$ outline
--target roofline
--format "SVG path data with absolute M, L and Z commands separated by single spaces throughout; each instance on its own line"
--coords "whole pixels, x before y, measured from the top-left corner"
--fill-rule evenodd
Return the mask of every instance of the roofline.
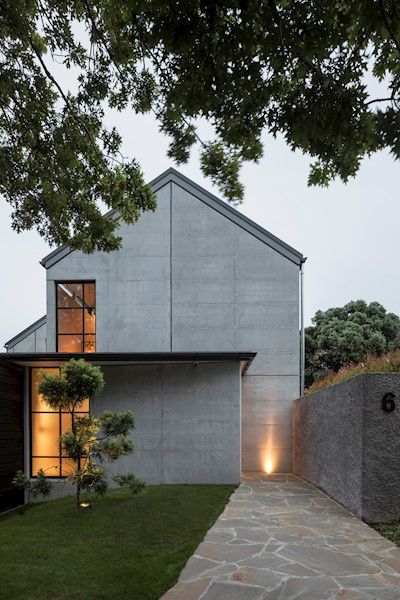
M 247 217 L 227 203 L 223 201 L 207 190 L 173 168 L 171 168 L 162 175 L 168 174 L 173 182 L 186 191 L 195 192 L 193 195 L 231 220 L 253 235 L 297 264 L 300 264 L 304 258 L 301 253 L 279 238 Z
M 241 213 L 237 210 L 208 191 L 175 169 L 171 167 L 150 182 L 149 184 L 154 192 L 156 192 L 170 182 L 174 183 L 241 227 L 272 248 L 299 266 L 306 260 L 301 253 Z M 74 251 L 70 246 L 65 245 L 57 248 L 43 258 L 39 263 L 46 269 L 52 266 L 70 253 Z M 104 215 L 112 218 L 118 214 L 116 210 L 112 210 Z
M 39 328 L 46 323 L 46 314 L 29 326 L 23 330 L 18 334 L 6 342 L 5 341 L 4 347 L 9 348 L 9 347 L 18 343 L 24 339 Z
M 71 353 L 48 352 L 44 353 L 0 353 L 0 361 L 10 362 L 21 365 L 34 362 L 43 363 L 55 361 L 60 362 L 64 362 L 73 358 L 77 359 L 82 358 L 88 362 L 99 363 L 111 363 L 115 362 L 122 363 L 179 363 L 190 362 L 194 363 L 207 362 L 224 362 L 239 361 L 245 363 L 245 367 L 242 372 L 245 372 L 257 353 L 247 351 L 227 352 L 221 351 L 219 352 L 150 352 L 142 353 L 120 352 Z

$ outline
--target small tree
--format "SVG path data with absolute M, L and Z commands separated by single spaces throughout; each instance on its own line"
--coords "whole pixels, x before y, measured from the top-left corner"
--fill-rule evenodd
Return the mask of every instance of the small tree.
M 29 504 L 32 496 L 35 498 L 41 494 L 44 500 L 49 495 L 52 489 L 52 485 L 46 476 L 44 471 L 41 468 L 37 473 L 35 480 L 31 480 L 20 470 L 16 473 L 12 481 L 12 483 L 16 488 L 27 492 L 27 503 Z
M 60 409 L 71 414 L 71 430 L 60 436 L 60 444 L 64 456 L 72 460 L 76 466 L 67 480 L 76 487 L 76 505 L 78 509 L 81 505 L 81 490 L 92 491 L 102 496 L 108 487 L 105 467 L 100 465 L 106 460 L 113 461 L 133 451 L 133 443 L 127 436 L 134 427 L 134 416 L 132 412 L 113 413 L 107 410 L 99 417 L 76 414 L 84 401 L 103 389 L 105 384 L 101 368 L 90 364 L 82 359 L 72 359 L 61 366 L 59 375 L 44 373 L 39 388 L 45 402 L 52 409 Z M 111 474 L 115 482 L 124 487 L 129 487 L 134 493 L 138 493 L 145 485 L 132 474 L 123 476 Z

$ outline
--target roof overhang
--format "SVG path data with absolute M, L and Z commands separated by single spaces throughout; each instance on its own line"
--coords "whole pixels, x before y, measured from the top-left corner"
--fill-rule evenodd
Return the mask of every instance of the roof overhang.
M 149 364 L 185 364 L 240 362 L 242 369 L 242 373 L 245 373 L 256 354 L 255 352 L 237 352 L 168 352 L 146 353 L 112 352 L 103 353 L 99 352 L 93 353 L 53 353 L 49 352 L 43 353 L 0 353 L 0 361 L 23 366 L 35 367 L 57 366 L 73 358 L 77 359 L 82 358 L 91 363 L 97 365 L 110 365 L 114 366 L 132 364 L 132 365 Z

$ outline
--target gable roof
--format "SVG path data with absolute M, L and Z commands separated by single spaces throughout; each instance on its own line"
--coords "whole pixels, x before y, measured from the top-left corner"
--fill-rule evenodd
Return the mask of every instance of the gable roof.
M 244 215 L 237 210 L 185 176 L 173 168 L 169 168 L 149 183 L 155 193 L 167 184 L 172 182 L 183 189 L 245 230 L 299 266 L 306 260 L 302 254 Z M 75 250 L 65 245 L 56 249 L 43 258 L 39 263 L 47 269 Z M 106 214 L 111 218 L 117 214 L 117 211 L 113 210 Z
M 46 323 L 46 315 L 45 315 L 39 319 L 29 326 L 23 330 L 18 334 L 9 340 L 3 346 L 8 349 L 14 346 L 18 343 L 23 340 L 42 326 Z

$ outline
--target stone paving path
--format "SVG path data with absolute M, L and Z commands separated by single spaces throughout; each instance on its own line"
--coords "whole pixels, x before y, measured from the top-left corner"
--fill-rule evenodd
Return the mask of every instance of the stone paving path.
M 163 600 L 400 600 L 400 549 L 342 508 L 316 488 L 291 475 L 274 475 L 248 474 L 232 496 L 224 511 L 212 527 L 185 566 L 176 585 L 163 596 Z

